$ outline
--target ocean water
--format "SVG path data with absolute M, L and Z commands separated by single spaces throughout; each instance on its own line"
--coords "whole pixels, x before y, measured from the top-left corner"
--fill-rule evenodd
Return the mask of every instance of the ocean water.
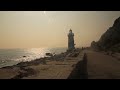
M 38 58 L 46 57 L 46 55 L 44 54 L 49 53 L 53 53 L 58 54 L 62 52 L 64 52 L 68 49 L 66 48 L 30 48 L 28 49 L 0 49 L 0 69 L 2 67 L 14 65 L 20 62 L 29 61 L 34 60 Z M 22 57 L 25 56 L 27 57 Z

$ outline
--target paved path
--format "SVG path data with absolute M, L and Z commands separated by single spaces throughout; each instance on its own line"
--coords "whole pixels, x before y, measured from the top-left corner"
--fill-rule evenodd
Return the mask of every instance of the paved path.
M 120 61 L 115 58 L 111 56 L 106 55 L 103 53 L 91 51 L 85 51 L 87 54 L 87 65 L 88 79 L 120 79 Z

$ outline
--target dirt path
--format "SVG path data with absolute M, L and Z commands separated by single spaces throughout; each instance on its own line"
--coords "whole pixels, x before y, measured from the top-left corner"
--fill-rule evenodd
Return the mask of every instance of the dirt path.
M 92 51 L 85 51 L 87 54 L 87 67 L 88 75 L 88 79 L 120 79 L 120 61 L 115 58 L 111 56 L 106 55 L 103 53 L 96 52 Z

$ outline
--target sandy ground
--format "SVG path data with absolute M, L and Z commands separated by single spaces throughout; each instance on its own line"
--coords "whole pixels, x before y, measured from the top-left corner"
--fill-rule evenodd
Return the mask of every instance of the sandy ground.
M 103 53 L 91 51 L 86 50 L 88 51 L 84 51 L 87 53 L 87 67 L 88 75 L 88 79 L 120 79 L 120 61 L 114 57 L 107 55 L 106 55 Z

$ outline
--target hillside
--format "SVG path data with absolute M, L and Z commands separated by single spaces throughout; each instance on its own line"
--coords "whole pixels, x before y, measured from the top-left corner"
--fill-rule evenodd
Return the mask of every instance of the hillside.
M 93 41 L 91 44 L 91 47 L 95 49 L 101 50 L 105 50 L 106 51 L 107 50 L 120 51 L 120 47 L 119 49 L 120 45 L 120 17 L 118 18 L 114 21 L 114 22 L 113 26 L 108 29 L 100 38 L 97 42 Z

